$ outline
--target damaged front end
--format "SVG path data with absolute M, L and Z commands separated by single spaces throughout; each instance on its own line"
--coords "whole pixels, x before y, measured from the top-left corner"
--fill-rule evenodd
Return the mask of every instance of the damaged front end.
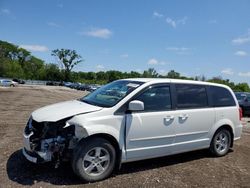
M 70 125 L 66 122 L 71 118 L 67 118 L 56 122 L 38 122 L 32 119 L 32 116 L 28 122 L 25 128 L 24 133 L 24 144 L 23 153 L 26 158 L 30 161 L 36 163 L 41 163 L 45 162 L 54 161 L 57 167 L 62 160 L 69 160 L 73 149 L 77 142 L 75 135 L 75 125 Z

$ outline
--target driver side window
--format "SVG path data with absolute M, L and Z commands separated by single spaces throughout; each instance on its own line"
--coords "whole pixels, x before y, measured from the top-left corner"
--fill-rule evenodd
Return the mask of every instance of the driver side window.
M 153 111 L 164 111 L 171 110 L 172 104 L 171 105 L 170 87 L 168 86 L 154 86 L 156 87 L 151 87 L 149 88 L 137 97 L 134 99 L 137 100 L 142 101 L 144 104 L 144 111 L 148 112 Z

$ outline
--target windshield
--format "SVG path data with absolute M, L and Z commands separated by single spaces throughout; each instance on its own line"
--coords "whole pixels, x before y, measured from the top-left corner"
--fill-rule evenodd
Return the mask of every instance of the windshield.
M 115 105 L 121 100 L 135 89 L 144 83 L 142 82 L 133 81 L 125 80 L 119 80 L 108 84 L 98 89 L 86 96 L 80 99 L 80 101 L 90 104 L 103 107 L 111 107 Z

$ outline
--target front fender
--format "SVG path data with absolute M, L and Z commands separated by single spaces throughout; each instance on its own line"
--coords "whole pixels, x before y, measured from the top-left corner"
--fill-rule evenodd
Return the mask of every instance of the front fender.
M 106 134 L 111 136 L 115 138 L 121 149 L 122 138 L 121 140 L 120 132 L 114 128 L 113 127 L 101 124 L 97 124 L 99 125 L 92 125 L 88 126 L 88 125 L 83 126 L 79 125 L 75 125 L 75 135 L 78 140 L 81 140 L 83 138 L 88 138 L 86 137 L 94 135 L 99 134 Z

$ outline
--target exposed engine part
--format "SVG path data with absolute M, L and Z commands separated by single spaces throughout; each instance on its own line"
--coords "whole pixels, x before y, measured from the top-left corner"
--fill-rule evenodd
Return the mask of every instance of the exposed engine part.
M 76 146 L 77 140 L 74 135 L 75 133 L 75 126 L 68 124 L 65 127 L 67 119 L 61 120 L 57 122 L 37 122 L 30 118 L 25 129 L 24 134 L 28 139 L 30 148 L 30 152 L 33 152 L 40 156 L 42 160 L 47 161 L 55 161 L 55 169 L 59 166 L 61 160 L 67 160 L 68 153 Z
M 41 140 L 41 147 L 39 151 L 37 151 L 37 154 L 46 161 L 50 161 L 54 158 L 58 158 L 57 157 L 58 154 L 62 154 L 63 149 L 64 151 L 65 145 L 65 139 L 60 136 L 57 136 L 59 137 L 47 139 Z

